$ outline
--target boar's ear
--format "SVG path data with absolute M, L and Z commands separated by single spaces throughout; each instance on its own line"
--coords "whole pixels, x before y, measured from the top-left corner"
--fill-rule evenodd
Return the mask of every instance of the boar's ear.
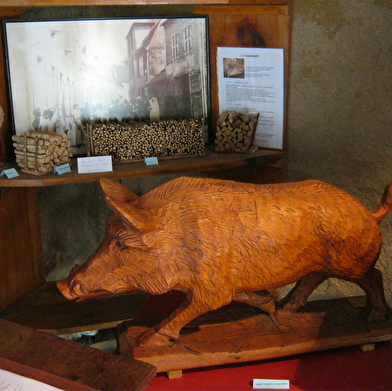
M 139 197 L 125 186 L 117 182 L 105 178 L 101 178 L 100 181 L 101 186 L 105 194 L 112 199 L 124 202 L 129 202 L 136 201 Z
M 111 209 L 116 213 L 127 223 L 132 225 L 140 231 L 141 233 L 152 230 L 154 225 L 152 218 L 146 210 L 143 210 L 131 204 L 139 198 L 139 197 L 123 185 L 107 179 L 101 179 L 100 182 L 103 189 L 106 195 L 106 199 Z

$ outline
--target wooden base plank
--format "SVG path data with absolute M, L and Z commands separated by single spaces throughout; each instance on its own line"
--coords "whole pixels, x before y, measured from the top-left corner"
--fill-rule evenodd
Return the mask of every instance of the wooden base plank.
M 39 176 L 47 175 L 53 173 L 53 170 L 48 172 L 44 172 L 36 170 L 25 169 L 21 169 L 21 172 L 32 175 Z
M 71 341 L 2 319 L 0 319 L 0 368 L 52 385 L 61 389 L 72 391 L 90 390 L 133 391 L 144 390 L 157 373 L 155 367 L 147 363 L 103 351 L 75 342 Z
M 364 308 L 352 306 L 347 298 L 342 299 L 324 300 L 309 302 L 301 311 L 294 313 L 275 313 L 270 316 L 254 308 L 247 306 L 226 307 L 202 316 L 184 328 L 177 343 L 167 348 L 143 348 L 134 346 L 140 333 L 155 324 L 150 319 L 127 322 L 118 327 L 118 347 L 121 354 L 155 365 L 158 372 L 165 372 L 218 365 L 244 362 L 288 356 L 296 354 L 356 345 L 367 345 L 392 339 L 392 319 L 374 324 L 369 323 L 362 317 Z

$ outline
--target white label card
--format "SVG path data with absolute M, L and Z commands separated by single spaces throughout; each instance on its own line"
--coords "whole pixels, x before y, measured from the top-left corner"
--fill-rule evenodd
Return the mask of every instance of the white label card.
M 253 382 L 253 388 L 256 389 L 288 389 L 290 388 L 290 384 L 289 380 L 285 380 L 267 379 L 254 379 Z
M 77 158 L 78 172 L 79 174 L 88 173 L 93 173 L 113 171 L 112 164 L 112 160 L 111 156 L 97 156 L 95 157 L 89 157 Z

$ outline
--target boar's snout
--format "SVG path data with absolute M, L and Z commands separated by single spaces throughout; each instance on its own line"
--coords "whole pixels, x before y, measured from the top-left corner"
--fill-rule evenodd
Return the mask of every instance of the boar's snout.
M 76 275 L 80 269 L 80 265 L 75 265 L 71 271 L 67 279 L 65 279 L 57 281 L 57 286 L 59 290 L 68 300 L 72 300 L 80 298 L 80 294 L 77 293 L 77 290 L 75 290 L 75 282 L 74 280 Z
M 64 296 L 69 300 L 73 300 L 79 297 L 72 291 L 68 285 L 68 283 L 67 279 L 65 279 L 57 281 L 57 286 L 59 290 L 62 294 Z
M 81 283 L 77 282 L 77 280 L 72 280 L 70 283 L 68 279 L 67 280 L 63 280 L 57 281 L 57 286 L 61 293 L 69 300 L 73 300 L 77 299 L 79 301 L 84 299 L 101 293 L 100 291 L 95 292 L 91 293 L 87 291 Z

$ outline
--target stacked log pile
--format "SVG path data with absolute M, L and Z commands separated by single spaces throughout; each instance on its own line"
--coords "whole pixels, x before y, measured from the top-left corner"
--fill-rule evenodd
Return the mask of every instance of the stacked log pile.
M 254 137 L 257 125 L 259 114 L 250 114 L 238 113 L 230 111 L 225 111 L 220 116 L 218 120 L 216 133 L 215 134 L 215 151 L 220 152 L 238 152 L 242 153 L 247 152 L 254 152 L 257 150 L 257 146 L 253 146 Z
M 16 158 L 16 162 L 23 172 L 41 175 L 52 172 L 54 167 L 71 162 L 70 161 L 71 156 L 70 149 L 70 138 L 66 133 L 46 132 L 30 132 L 19 135 L 15 135 L 12 137 Z
M 200 156 L 204 155 L 205 149 L 205 144 L 203 136 L 203 125 L 196 120 L 164 120 L 159 122 L 143 123 L 132 121 L 128 123 L 97 123 L 89 127 L 88 130 L 90 141 L 90 153 L 94 156 L 103 156 L 112 155 L 113 161 L 122 162 L 141 160 L 147 157 L 165 157 Z

